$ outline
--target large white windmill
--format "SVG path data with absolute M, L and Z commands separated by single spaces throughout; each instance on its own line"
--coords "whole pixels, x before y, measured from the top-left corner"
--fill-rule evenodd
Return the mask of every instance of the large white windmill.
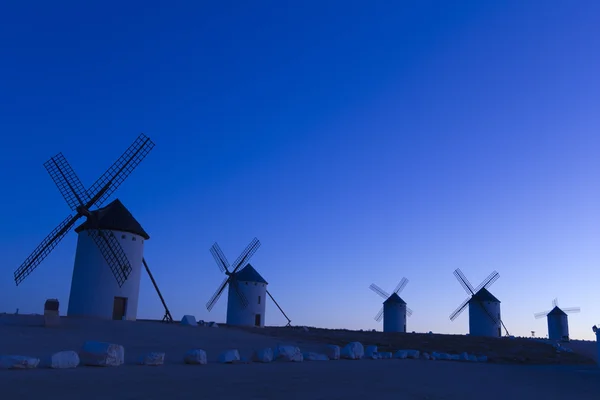
M 267 289 L 268 282 L 247 262 L 260 246 L 260 241 L 255 237 L 231 266 L 218 245 L 214 243 L 210 250 L 219 268 L 226 276 L 222 283 L 206 305 L 208 312 L 212 309 L 227 286 L 229 286 L 228 292 L 227 313 L 226 324 L 231 325 L 264 327 L 265 321 L 266 296 L 268 295 L 288 321 L 287 326 L 291 326 L 291 321 Z
M 123 319 L 136 320 L 137 313 L 142 263 L 146 269 L 165 307 L 165 320 L 172 320 L 170 313 L 143 257 L 144 241 L 150 238 L 147 233 L 118 199 L 101 208 L 100 207 L 112 194 L 154 147 L 154 143 L 142 133 L 119 158 L 87 191 L 61 152 L 43 164 L 70 208 L 78 214 L 74 216 L 70 215 L 50 233 L 13 274 L 17 286 L 41 264 L 81 217 L 86 217 L 86 221 L 75 229 L 78 234 L 78 239 L 67 316 L 91 317 L 106 319 Z
M 549 311 L 533 314 L 536 319 L 547 317 L 548 331 L 548 336 L 550 340 L 556 340 L 567 341 L 569 340 L 568 313 L 576 313 L 580 312 L 580 307 L 559 308 L 557 299 L 553 299 L 553 308 Z
M 375 317 L 375 320 L 379 322 L 383 317 L 383 332 L 406 332 L 406 324 L 407 316 L 412 315 L 413 311 L 407 307 L 407 303 L 398 294 L 404 289 L 409 280 L 403 277 L 391 295 L 386 292 L 378 286 L 372 283 L 369 288 L 379 295 L 385 300 L 381 309 Z
M 468 304 L 469 310 L 469 334 L 473 336 L 481 336 L 500 337 L 502 333 L 502 326 L 507 330 L 502 322 L 500 310 L 500 301 L 487 290 L 500 276 L 495 270 L 475 289 L 464 275 L 460 269 L 455 269 L 454 275 L 465 290 L 469 296 L 450 316 L 451 321 L 455 320 L 464 310 Z

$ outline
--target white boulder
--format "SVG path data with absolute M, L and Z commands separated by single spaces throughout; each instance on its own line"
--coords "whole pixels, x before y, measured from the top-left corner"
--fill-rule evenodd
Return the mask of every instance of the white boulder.
M 484 355 L 480 356 L 478 356 L 477 359 L 478 362 L 486 362 L 488 361 L 488 357 Z
M 379 357 L 378 352 L 378 347 L 373 345 L 369 346 L 367 346 L 365 350 L 365 358 L 376 359 L 380 358 Z
M 252 355 L 252 361 L 257 362 L 264 363 L 268 363 L 273 361 L 273 350 L 270 348 L 263 348 L 265 349 L 255 350 Z
M 475 362 L 479 361 L 478 360 L 477 356 L 475 355 L 468 355 L 468 361 Z
M 324 354 L 331 360 L 339 360 L 340 358 L 340 347 L 336 345 L 328 345 L 325 347 Z
M 407 352 L 403 350 L 400 350 L 395 353 L 394 358 L 401 359 L 406 359 L 407 357 Z
M 217 328 L 219 327 L 217 323 L 213 321 L 212 321 L 208 323 L 208 327 Z
M 51 356 L 50 367 L 55 369 L 59 369 L 76 368 L 80 363 L 80 358 L 77 352 L 73 351 L 63 351 L 55 353 Z
M 118 366 L 124 364 L 124 347 L 117 344 L 93 341 L 86 341 L 79 355 L 83 365 L 94 366 Z
M 232 363 L 241 361 L 239 351 L 236 349 L 230 349 L 232 350 L 227 350 L 223 352 L 220 354 L 218 359 L 220 363 Z
M 303 362 L 303 357 L 302 353 L 298 347 L 286 345 L 279 345 L 275 347 L 274 356 L 274 360 L 278 361 Z
M 307 352 L 303 353 L 303 359 L 306 361 L 328 361 L 329 359 L 327 355 L 314 352 Z
M 378 352 L 378 357 L 381 359 L 391 359 L 393 356 L 394 355 L 390 352 Z
M 441 353 L 433 352 L 432 355 L 432 357 L 435 357 L 435 359 L 440 360 L 450 360 L 450 355 L 446 353 Z
M 181 325 L 190 326 L 196 326 L 198 325 L 194 316 L 192 315 L 184 315 L 181 321 Z
M 462 361 L 469 361 L 469 354 L 465 352 L 464 352 L 459 355 L 459 360 Z
M 207 364 L 207 355 L 205 351 L 201 349 L 192 349 L 187 352 L 184 356 L 184 362 L 187 364 L 199 365 L 203 365 Z
M 461 356 L 457 354 L 449 354 L 450 360 L 455 361 L 459 361 L 461 358 Z
M 162 365 L 164 364 L 165 354 L 164 352 L 150 352 L 140 358 L 139 364 L 143 365 L 152 366 L 157 366 Z
M 423 352 L 425 353 L 421 353 L 423 354 L 421 355 L 423 359 L 428 360 L 430 360 L 432 358 L 427 352 Z
M 419 350 L 405 350 L 407 354 L 407 358 L 415 359 L 419 359 L 420 358 L 420 354 Z
M 341 358 L 347 359 L 356 360 L 363 358 L 365 353 L 363 345 L 359 342 L 351 342 L 342 348 L 340 354 Z
M 16 355 L 8 355 L 4 356 L 0 356 L 0 369 L 32 369 L 37 368 L 38 364 L 40 363 L 40 359 L 32 357 Z

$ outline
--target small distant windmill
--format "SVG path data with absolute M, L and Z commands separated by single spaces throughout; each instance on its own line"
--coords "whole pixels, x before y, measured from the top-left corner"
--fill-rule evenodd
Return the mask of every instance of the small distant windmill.
M 267 289 L 267 282 L 248 262 L 252 255 L 256 252 L 260 245 L 260 241 L 255 237 L 231 266 L 218 244 L 214 243 L 210 250 L 221 272 L 225 273 L 226 277 L 206 305 L 208 312 L 212 309 L 227 286 L 229 286 L 228 293 L 227 313 L 226 324 L 231 325 L 264 327 L 265 322 L 266 294 L 271 298 L 288 322 L 286 326 L 291 326 L 291 321 Z
M 580 312 L 580 307 L 559 308 L 556 297 L 553 301 L 553 306 L 552 310 L 533 314 L 536 319 L 547 317 L 548 331 L 548 338 L 551 340 L 569 341 L 568 317 L 567 313 L 576 313 Z
M 76 229 L 79 235 L 69 301 L 68 315 L 73 315 L 119 319 L 136 319 L 139 290 L 140 271 L 143 258 L 143 242 L 150 237 L 118 199 L 104 207 L 100 207 L 141 162 L 152 149 L 155 144 L 142 133 L 121 156 L 87 191 L 61 152 L 43 164 L 71 209 L 78 213 L 74 216 L 70 215 L 53 230 L 13 274 L 17 286 L 41 264 L 81 217 L 85 216 L 87 220 Z M 145 262 L 146 268 L 164 304 L 161 294 Z M 169 320 L 170 314 L 165 305 L 165 319 Z
M 454 275 L 465 290 L 469 296 L 450 316 L 450 320 L 453 321 L 469 306 L 469 334 L 473 336 L 481 336 L 500 337 L 502 332 L 501 325 L 506 329 L 501 319 L 500 308 L 500 301 L 487 290 L 500 276 L 495 270 L 476 288 L 474 288 L 460 269 L 455 269 Z
M 378 286 L 372 283 L 369 288 L 385 299 L 383 306 L 374 319 L 379 322 L 383 317 L 383 332 L 406 332 L 406 317 L 412 315 L 413 311 L 407 307 L 407 303 L 398 294 L 404 289 L 409 280 L 403 277 L 391 295 L 386 292 Z

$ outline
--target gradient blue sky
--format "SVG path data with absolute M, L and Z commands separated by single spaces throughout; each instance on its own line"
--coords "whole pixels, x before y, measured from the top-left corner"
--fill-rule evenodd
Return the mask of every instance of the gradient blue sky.
M 223 278 L 207 250 L 217 240 L 231 260 L 256 236 L 263 244 L 252 261 L 295 324 L 328 327 L 381 328 L 374 319 L 382 300 L 367 288 L 373 282 L 390 291 L 404 275 L 410 280 L 402 295 L 414 311 L 408 330 L 459 333 L 467 332 L 467 313 L 450 323 L 448 316 L 466 296 L 451 272 L 459 266 L 476 285 L 495 269 L 502 275 L 490 290 L 502 301 L 503 319 L 512 335 L 546 334 L 546 320 L 535 320 L 532 313 L 547 310 L 555 296 L 563 306 L 581 306 L 582 312 L 570 318 L 571 337 L 593 339 L 592 324 L 600 322 L 600 159 L 600 3 L 593 1 L 439 1 L 167 2 L 10 2 L 0 5 L 0 108 L 2 209 L 0 311 L 41 312 L 45 298 L 57 296 L 66 312 L 77 235 L 71 232 L 52 255 L 19 287 L 14 286 L 13 271 L 70 211 L 41 164 L 61 150 L 88 187 L 142 131 L 155 140 L 156 148 L 116 193 L 150 234 L 145 255 L 176 319 L 188 313 L 205 320 L 225 320 L 226 297 L 208 314 L 204 305 Z M 147 276 L 143 276 L 139 316 L 161 319 L 163 310 Z M 274 305 L 268 303 L 266 324 L 284 324 Z

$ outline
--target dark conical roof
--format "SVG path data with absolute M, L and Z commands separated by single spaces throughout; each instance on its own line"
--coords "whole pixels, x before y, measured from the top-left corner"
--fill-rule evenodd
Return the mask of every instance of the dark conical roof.
M 472 296 L 470 301 L 469 302 L 475 301 L 482 302 L 495 302 L 500 303 L 500 300 L 498 299 L 489 292 L 486 288 L 482 288 L 476 293 Z
M 566 316 L 567 314 L 557 306 L 556 306 L 546 315 L 549 316 Z
M 406 304 L 406 302 L 396 293 L 394 293 L 384 301 L 384 304 L 389 303 L 387 304 L 391 303 Z
M 268 284 L 268 282 L 250 265 L 252 264 L 247 264 L 244 268 L 234 274 L 237 281 L 254 282 Z
M 89 218 L 82 224 L 78 226 L 75 230 L 78 233 L 84 230 L 92 229 L 96 228 L 103 229 L 120 231 L 132 233 L 140 236 L 147 240 L 149 239 L 149 235 L 142 227 L 125 206 L 117 199 L 116 199 L 105 207 L 92 211 L 91 213 L 97 220 L 98 225 L 94 226 Z

